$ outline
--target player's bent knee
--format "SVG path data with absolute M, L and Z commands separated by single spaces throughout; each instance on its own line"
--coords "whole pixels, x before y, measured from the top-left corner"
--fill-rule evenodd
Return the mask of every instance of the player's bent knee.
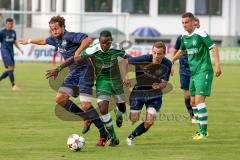
M 195 103 L 194 99 L 193 101 L 191 100 L 190 102 L 191 106 L 196 106 Z
M 137 122 L 138 120 L 139 122 L 140 112 L 138 111 L 131 111 L 130 116 L 130 120 L 132 123 L 133 124 Z
M 8 66 L 7 69 L 9 71 L 13 71 L 14 70 L 14 66 Z
M 117 103 L 117 106 L 120 112 L 125 113 L 126 111 L 126 107 L 125 103 Z
M 91 102 L 81 102 L 81 106 L 84 111 L 87 111 L 91 106 Z
M 190 97 L 190 102 L 191 106 L 196 106 L 195 102 L 195 98 L 194 97 Z
M 102 101 L 98 103 L 99 109 L 101 114 L 104 115 L 108 113 L 108 109 L 109 103 L 108 101 Z
M 139 117 L 137 116 L 130 116 L 130 119 L 132 123 L 136 123 L 139 119 Z
M 64 106 L 67 102 L 69 98 L 70 97 L 66 94 L 62 93 L 58 93 L 55 98 L 55 102 L 59 105 Z

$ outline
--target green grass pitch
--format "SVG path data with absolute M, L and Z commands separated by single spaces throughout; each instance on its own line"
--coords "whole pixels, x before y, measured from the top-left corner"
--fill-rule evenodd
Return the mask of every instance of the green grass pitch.
M 56 117 L 54 111 L 55 104 L 54 100 L 55 96 L 55 92 L 49 88 L 48 81 L 44 79 L 45 70 L 52 68 L 51 64 L 35 63 L 17 63 L 16 74 L 16 78 L 17 84 L 23 89 L 19 92 L 12 92 L 10 89 L 10 81 L 6 79 L 0 83 L 0 160 L 114 160 L 118 159 L 125 160 L 157 160 L 161 159 L 166 160 L 176 160 L 180 159 L 187 160 L 201 160 L 199 159 L 212 160 L 239 159 L 240 155 L 240 89 L 239 85 L 240 75 L 239 65 L 222 65 L 223 75 L 219 78 L 214 78 L 213 84 L 212 97 L 207 99 L 207 105 L 209 113 L 209 136 L 207 140 L 199 141 L 194 141 L 190 138 L 197 129 L 196 125 L 192 124 L 186 119 L 187 113 L 184 103 L 183 95 L 179 87 L 179 78 L 176 65 L 174 77 L 171 77 L 171 82 L 174 86 L 174 90 L 165 95 L 161 111 L 154 126 L 145 134 L 140 137 L 136 138 L 136 146 L 132 147 L 127 146 L 125 141 L 127 136 L 140 122 L 132 127 L 126 117 L 122 128 L 115 128 L 120 139 L 120 145 L 114 148 L 108 147 L 99 148 L 95 147 L 98 137 L 98 133 L 96 129 L 93 125 L 89 133 L 83 135 L 86 140 L 86 146 L 81 152 L 71 152 L 66 147 L 66 141 L 68 136 L 73 133 L 81 133 L 82 125 L 80 121 L 75 122 L 63 121 Z M 3 72 L 3 65 L 1 62 L 0 67 L 0 72 Z

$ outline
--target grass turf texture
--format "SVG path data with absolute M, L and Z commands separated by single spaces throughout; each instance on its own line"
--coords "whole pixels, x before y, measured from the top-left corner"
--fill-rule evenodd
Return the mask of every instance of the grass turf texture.
M 182 92 L 179 88 L 179 79 L 177 66 L 176 65 L 174 77 L 171 77 L 171 82 L 174 86 L 174 90 L 166 95 L 165 95 L 161 111 L 154 126 L 146 134 L 136 138 L 136 146 L 132 147 L 127 146 L 125 140 L 128 135 L 140 122 L 131 127 L 125 116 L 123 126 L 119 130 L 114 123 L 115 128 L 120 139 L 120 145 L 114 148 L 108 147 L 99 148 L 95 147 L 98 137 L 98 133 L 96 129 L 93 125 L 89 133 L 83 135 L 86 140 L 86 146 L 81 152 L 72 152 L 67 149 L 66 144 L 67 137 L 71 134 L 76 133 L 81 133 L 83 123 L 79 121 L 72 122 L 59 120 L 55 115 L 54 110 L 55 104 L 54 100 L 55 92 L 49 88 L 48 81 L 44 79 L 45 70 L 52 68 L 51 64 L 31 63 L 18 63 L 15 74 L 17 84 L 22 88 L 21 92 L 12 92 L 10 89 L 10 83 L 8 79 L 1 81 L 0 88 L 0 160 L 78 160 L 80 159 L 89 160 L 103 159 L 108 160 L 122 159 L 141 160 L 157 160 L 161 159 L 168 160 L 184 159 L 193 160 L 204 159 L 213 160 L 238 159 L 240 156 L 239 147 L 240 149 L 240 121 L 239 117 L 240 109 L 239 107 L 240 101 L 239 97 L 240 93 L 239 83 L 240 75 L 239 65 L 226 65 L 222 66 L 223 74 L 220 78 L 215 78 L 213 84 L 212 97 L 207 99 L 207 104 L 209 115 L 209 139 L 201 141 L 194 141 L 190 138 L 197 129 L 196 125 L 192 124 L 186 117 L 188 116 L 185 106 Z M 3 65 L 1 64 L 0 72 L 3 72 Z

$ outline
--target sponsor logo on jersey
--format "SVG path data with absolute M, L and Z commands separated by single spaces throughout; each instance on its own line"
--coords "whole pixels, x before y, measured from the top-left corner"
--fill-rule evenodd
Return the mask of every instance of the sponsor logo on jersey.
M 197 41 L 195 40 L 193 40 L 192 45 L 195 46 L 197 45 Z
M 67 44 L 67 41 L 66 40 L 62 40 L 62 44 L 61 44 L 64 49 Z
M 192 49 L 187 49 L 187 54 L 193 54 L 198 53 L 198 49 L 196 48 L 190 48 Z
M 12 37 L 6 36 L 6 37 L 5 41 L 8 42 L 14 42 L 14 37 Z

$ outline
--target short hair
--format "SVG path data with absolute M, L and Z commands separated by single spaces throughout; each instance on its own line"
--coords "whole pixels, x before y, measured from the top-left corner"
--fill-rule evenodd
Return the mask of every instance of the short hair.
M 194 19 L 195 21 L 200 22 L 198 17 L 195 16 Z
M 56 23 L 58 23 L 60 27 L 64 27 L 65 29 L 65 21 L 64 17 L 58 16 L 54 16 L 50 19 L 49 24 Z
M 100 37 L 111 37 L 112 39 L 112 35 L 110 31 L 105 30 L 100 33 Z
M 5 22 L 7 23 L 8 22 L 13 22 L 13 19 L 11 18 L 7 18 Z
M 164 55 L 166 52 L 166 48 L 165 44 L 161 41 L 158 41 L 154 43 L 153 46 L 153 47 L 158 48 L 163 48 Z
M 195 17 L 194 16 L 191 12 L 187 12 L 183 14 L 182 17 L 183 18 L 190 18 L 191 20 L 195 20 Z

